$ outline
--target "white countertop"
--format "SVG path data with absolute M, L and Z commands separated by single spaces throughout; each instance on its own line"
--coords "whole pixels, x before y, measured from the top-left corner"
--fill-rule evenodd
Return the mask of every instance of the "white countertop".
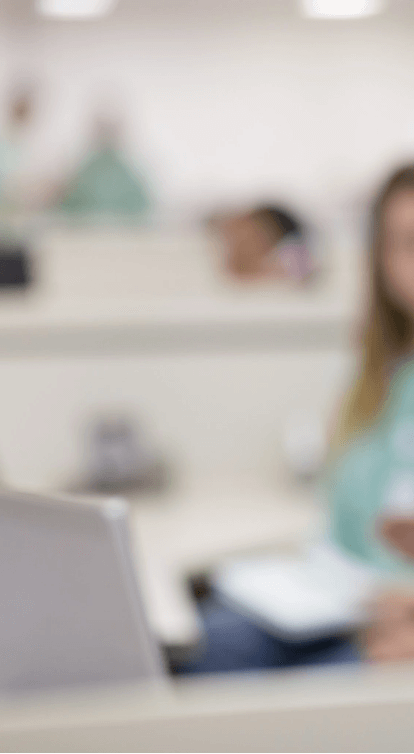
M 189 680 L 159 688 L 141 686 L 23 698 L 0 702 L 0 747 L 2 751 L 63 752 L 146 752 L 153 751 L 200 752 L 244 751 L 279 752 L 293 751 L 315 752 L 350 751 L 412 752 L 412 724 L 414 705 L 413 667 L 411 663 L 405 666 L 385 667 L 362 666 L 253 674 L 223 678 Z
M 298 290 L 293 284 L 257 283 L 242 284 L 231 280 L 222 272 L 210 240 L 201 231 L 122 231 L 86 230 L 82 231 L 50 229 L 40 234 L 36 242 L 34 289 L 24 294 L 2 292 L 0 296 L 0 350 L 14 352 L 47 347 L 53 350 L 92 347 L 100 333 L 104 333 L 106 349 L 123 339 L 138 346 L 146 334 L 153 343 L 161 329 L 164 333 L 163 342 L 176 334 L 178 342 L 196 329 L 203 340 L 217 340 L 225 334 L 241 333 L 245 339 L 255 339 L 260 331 L 269 327 L 275 339 L 280 332 L 288 339 L 300 335 L 303 341 L 317 329 L 322 339 L 347 336 L 356 316 L 361 276 L 358 272 L 361 261 L 355 250 L 337 248 L 329 260 L 326 272 L 314 286 Z
M 144 597 L 152 626 L 163 643 L 171 645 L 183 645 L 195 643 L 201 634 L 195 606 L 186 590 L 186 575 L 208 569 L 229 555 L 257 550 L 271 550 L 302 545 L 319 528 L 320 514 L 309 492 L 290 489 L 278 490 L 252 480 L 241 480 L 237 483 L 221 481 L 182 489 L 159 498 L 139 498 L 132 502 L 132 529 Z
M 255 292 L 229 291 L 213 294 L 170 296 L 145 295 L 138 297 L 86 297 L 61 298 L 45 293 L 36 292 L 23 294 L 4 293 L 0 301 L 0 333 L 12 329 L 26 328 L 30 330 L 47 327 L 115 326 L 124 325 L 146 326 L 172 324 L 177 326 L 189 324 L 214 324 L 275 323 L 302 322 L 343 321 L 347 324 L 355 314 L 352 307 L 333 295 L 320 295 L 316 290 L 288 291 L 274 289 Z

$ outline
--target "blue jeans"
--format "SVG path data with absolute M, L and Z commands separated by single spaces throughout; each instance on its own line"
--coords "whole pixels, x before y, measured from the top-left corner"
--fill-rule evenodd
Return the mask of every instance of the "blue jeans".
M 179 664 L 175 671 L 180 674 L 189 674 L 223 672 L 276 668 L 283 668 L 303 666 L 357 662 L 359 658 L 358 652 L 351 639 L 342 637 L 335 637 L 307 642 L 287 642 L 276 638 L 238 613 L 224 606 L 215 595 L 199 603 L 199 609 L 205 632 L 205 639 L 203 646 L 195 656 Z

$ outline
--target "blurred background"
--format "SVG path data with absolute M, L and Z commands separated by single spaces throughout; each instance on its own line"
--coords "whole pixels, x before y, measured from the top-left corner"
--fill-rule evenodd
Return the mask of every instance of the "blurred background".
M 365 267 L 368 248 L 367 214 L 376 186 L 391 169 L 414 157 L 414 6 L 411 0 L 353 3 L 355 13 L 348 18 L 336 1 L 337 17 L 322 14 L 326 3 L 272 0 L 0 0 L 0 474 L 6 485 L 35 490 L 102 490 L 125 493 L 132 502 L 146 599 L 152 622 L 166 646 L 190 643 L 195 618 L 177 585 L 231 553 L 302 541 L 318 528 L 322 505 L 313 484 L 322 463 L 336 407 L 354 369 L 359 317 L 365 304 Z M 235 243 L 230 218 L 247 218 L 261 206 L 288 214 L 299 233 L 284 253 L 305 255 L 307 275 L 295 274 L 292 266 L 237 277 L 228 261 Z M 271 249 L 292 233 L 284 228 L 280 238 L 265 238 Z
M 408 0 L 392 0 L 380 14 L 342 19 L 306 16 L 299 0 L 209 0 L 121 0 L 113 4 L 1 0 L 0 112 L 2 128 L 2 219 L 5 251 L 21 251 L 21 282 L 5 279 L 0 303 L 1 409 L 0 457 L 5 479 L 17 484 L 51 486 L 78 474 L 82 460 L 82 429 L 92 413 L 120 411 L 145 424 L 183 473 L 275 476 L 278 461 L 277 438 L 292 406 L 328 418 L 351 368 L 349 338 L 360 307 L 366 244 L 365 212 L 379 179 L 391 168 L 412 155 L 414 144 L 412 5 Z M 263 203 L 284 206 L 311 225 L 321 274 L 304 289 L 291 283 L 259 280 L 245 285 L 224 273 L 221 234 L 211 234 L 209 217 L 247 210 Z

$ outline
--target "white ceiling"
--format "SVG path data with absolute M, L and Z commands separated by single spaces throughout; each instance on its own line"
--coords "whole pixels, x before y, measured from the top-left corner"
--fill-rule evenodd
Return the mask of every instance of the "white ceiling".
M 253 8 L 268 8 L 274 12 L 275 8 L 284 15 L 298 15 L 298 0 L 119 0 L 118 6 L 111 16 L 115 18 L 120 18 L 125 16 L 138 18 L 141 12 L 160 11 L 181 13 L 185 12 L 190 14 L 205 13 L 216 8 L 225 6 L 235 11 L 248 7 Z M 0 11 L 3 20 L 16 21 L 26 21 L 35 20 L 37 14 L 34 9 L 34 0 L 1 0 Z M 385 15 L 389 16 L 413 15 L 414 5 L 414 0 L 388 0 L 388 6 Z

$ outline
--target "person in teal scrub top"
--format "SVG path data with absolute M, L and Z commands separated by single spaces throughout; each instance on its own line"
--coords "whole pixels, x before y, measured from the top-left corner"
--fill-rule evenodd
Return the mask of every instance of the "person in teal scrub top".
M 124 156 L 120 144 L 120 131 L 117 123 L 107 119 L 98 119 L 95 128 L 95 142 L 91 153 L 75 172 L 64 191 L 59 206 L 67 215 L 92 217 L 126 218 L 142 220 L 146 217 L 151 207 L 151 200 L 143 178 Z
M 414 165 L 401 168 L 391 176 L 382 189 L 374 205 L 369 281 L 369 298 L 358 373 L 340 413 L 324 480 L 329 514 L 329 538 L 337 549 L 371 568 L 378 576 L 378 595 L 372 607 L 370 622 L 359 647 L 351 638 L 340 637 L 303 644 L 282 641 L 222 602 L 217 594 L 203 599 L 200 609 L 206 636 L 204 656 L 177 666 L 178 673 L 195 673 L 317 664 L 352 662 L 368 659 L 375 661 L 414 659 Z
M 4 128 L 0 138 L 0 214 L 3 225 L 6 217 L 21 204 L 16 196 L 16 188 L 14 182 L 18 173 L 22 166 L 22 147 L 28 129 L 32 123 L 35 101 L 35 93 L 32 88 L 27 87 L 16 89 L 12 92 L 8 101 Z
M 28 207 L 26 191 L 26 183 L 24 179 L 26 139 L 33 119 L 36 101 L 34 88 L 27 86 L 15 86 L 11 91 L 7 101 L 3 131 L 0 137 L 0 291 L 6 288 L 24 289 L 32 283 L 32 268 L 27 229 L 22 218 Z
M 358 375 L 347 399 L 344 403 L 335 436 L 332 461 L 328 476 L 328 496 L 331 509 L 331 537 L 342 549 L 376 568 L 388 585 L 375 610 L 376 619 L 368 641 L 368 655 L 374 659 L 393 659 L 414 658 L 414 166 L 407 166 L 393 174 L 380 192 L 374 208 L 370 265 L 370 299 L 363 337 L 363 349 Z

